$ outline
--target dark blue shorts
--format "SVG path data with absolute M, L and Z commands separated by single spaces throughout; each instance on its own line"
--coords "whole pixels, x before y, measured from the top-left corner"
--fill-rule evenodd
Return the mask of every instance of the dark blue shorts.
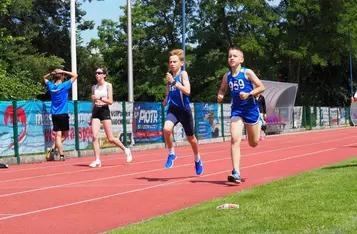
M 181 123 L 185 131 L 186 136 L 193 136 L 194 134 L 193 116 L 192 115 L 191 109 L 183 109 L 175 107 L 170 106 L 167 113 L 166 121 L 168 120 L 174 123 L 175 126 L 179 121 Z

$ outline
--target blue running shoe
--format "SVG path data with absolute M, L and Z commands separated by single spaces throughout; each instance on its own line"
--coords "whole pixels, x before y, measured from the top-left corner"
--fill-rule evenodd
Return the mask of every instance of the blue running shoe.
M 173 166 L 173 162 L 176 158 L 176 154 L 175 153 L 173 154 L 169 154 L 168 157 L 167 162 L 166 160 L 165 167 L 167 168 L 171 168 Z
M 241 178 L 239 174 L 234 170 L 233 170 L 231 175 L 228 176 L 228 181 L 230 182 L 241 183 Z
M 195 167 L 196 173 L 197 175 L 201 175 L 203 171 L 203 169 L 202 160 L 200 159 L 197 163 L 195 160 Z

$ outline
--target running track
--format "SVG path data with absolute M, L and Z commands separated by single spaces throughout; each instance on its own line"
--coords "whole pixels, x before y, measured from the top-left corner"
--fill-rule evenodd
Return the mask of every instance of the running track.
M 165 170 L 164 165 L 166 158 L 167 149 L 162 149 L 138 152 L 133 152 L 134 161 L 126 164 L 123 154 L 104 156 L 102 160 L 103 167 L 91 169 L 87 166 L 93 158 L 81 158 L 69 160 L 62 162 L 48 162 L 39 164 L 23 165 L 13 165 L 8 169 L 0 170 L 0 229 L 2 233 L 99 233 L 157 216 L 261 184 L 357 156 L 357 128 L 346 128 L 269 137 L 256 148 L 249 147 L 246 140 L 242 142 L 241 173 L 245 182 L 239 185 L 226 182 L 226 178 L 231 169 L 230 150 L 230 142 L 201 145 L 200 149 L 205 169 L 203 175 L 199 177 L 195 175 L 191 150 L 189 146 L 175 148 L 178 156 L 173 168 Z

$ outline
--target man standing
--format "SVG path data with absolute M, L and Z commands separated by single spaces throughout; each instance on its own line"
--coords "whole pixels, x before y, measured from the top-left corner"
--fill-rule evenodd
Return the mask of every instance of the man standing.
M 72 87 L 72 83 L 77 79 L 78 75 L 70 72 L 59 69 L 55 69 L 53 72 L 46 74 L 43 78 L 47 88 L 49 90 L 51 97 L 51 111 L 53 126 L 53 130 L 55 133 L 55 141 L 51 148 L 48 148 L 46 154 L 46 160 L 50 160 L 51 153 L 57 148 L 60 155 L 60 160 L 64 161 L 65 159 L 63 151 L 63 144 L 62 144 L 68 135 L 69 127 L 68 102 L 68 90 Z M 64 75 L 70 76 L 70 80 L 64 81 Z M 54 79 L 54 83 L 48 79 L 51 75 Z

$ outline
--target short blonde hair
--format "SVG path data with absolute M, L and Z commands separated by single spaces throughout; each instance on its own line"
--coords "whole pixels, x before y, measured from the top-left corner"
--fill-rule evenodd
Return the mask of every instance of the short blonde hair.
M 228 52 L 232 50 L 236 50 L 240 52 L 244 58 L 244 54 L 243 50 L 237 47 L 230 47 L 228 51 Z
M 169 53 L 170 56 L 178 56 L 178 57 L 180 60 L 181 61 L 185 60 L 184 59 L 184 51 L 181 49 L 173 49 L 175 50 L 171 50 Z

